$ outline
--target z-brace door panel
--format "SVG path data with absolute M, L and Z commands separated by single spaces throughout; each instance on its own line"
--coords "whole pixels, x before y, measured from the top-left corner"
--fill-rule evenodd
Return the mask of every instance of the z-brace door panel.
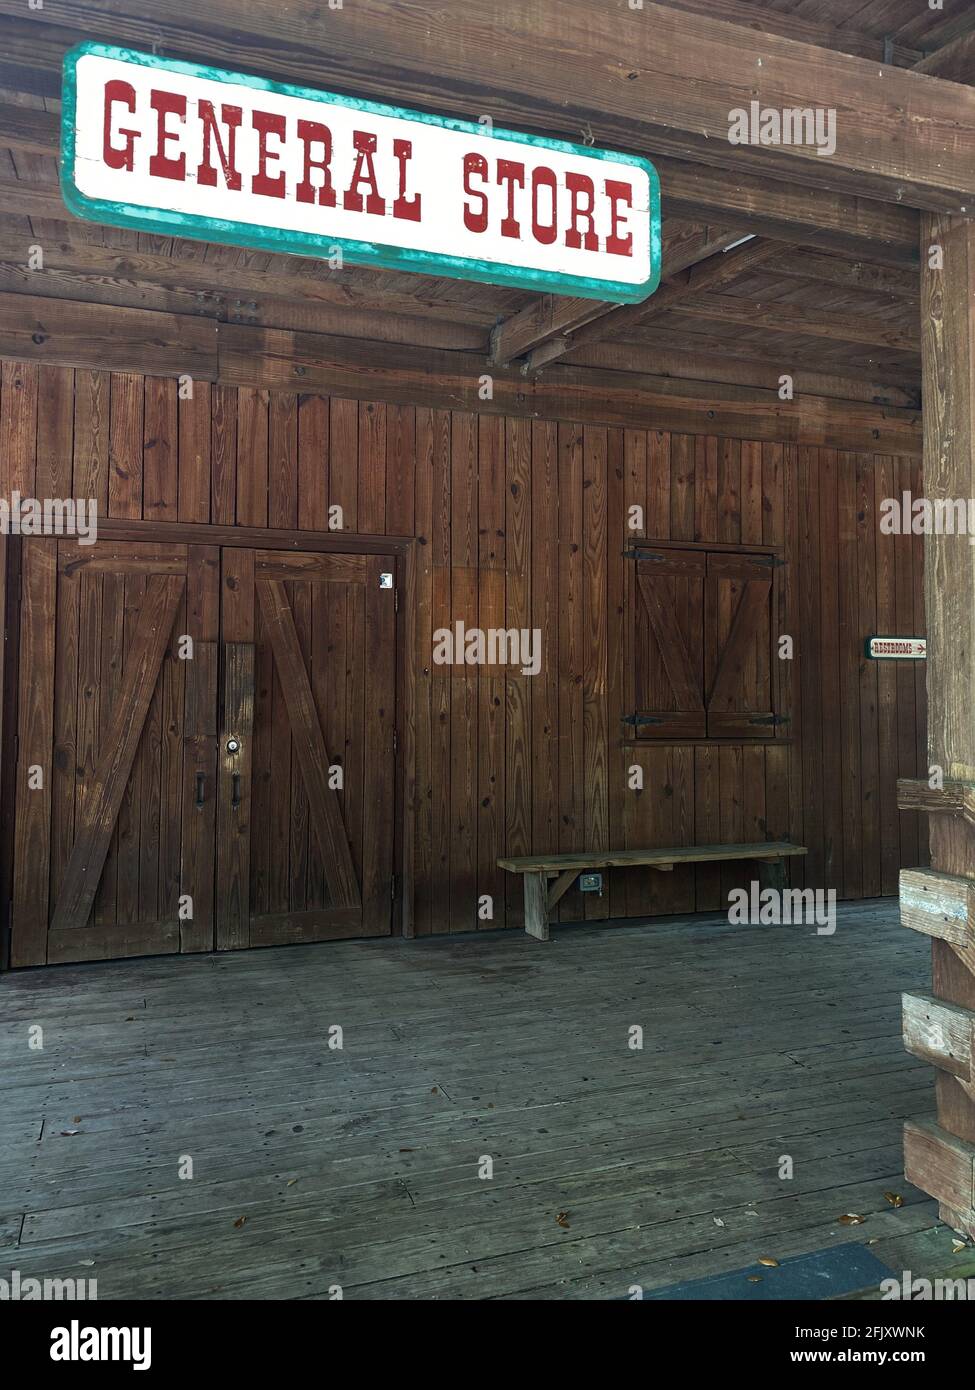
M 223 948 L 381 934 L 390 932 L 395 784 L 395 623 L 393 590 L 380 588 L 379 573 L 391 563 L 377 556 L 226 550 L 224 554 L 225 633 L 232 632 L 252 654 L 251 711 L 244 717 L 234 709 L 228 682 L 220 740 L 222 762 L 218 862 L 233 865 L 233 882 L 248 889 L 218 907 L 218 942 Z M 242 745 L 231 756 L 225 751 L 231 738 Z
M 20 647 L 19 744 L 16 789 L 12 953 L 14 966 L 179 951 L 182 933 L 209 932 L 209 903 L 201 899 L 199 920 L 183 912 L 183 857 L 201 853 L 199 824 L 183 820 L 184 783 L 206 767 L 201 748 L 187 740 L 194 707 L 209 696 L 197 687 L 213 663 L 205 656 L 196 668 L 185 644 L 197 619 L 187 608 L 188 584 L 206 588 L 206 548 L 193 546 L 111 543 L 82 546 L 75 541 L 34 539 L 24 542 Z M 203 822 L 203 854 L 212 861 L 212 839 Z M 216 571 L 209 576 L 215 598 Z
M 708 554 L 707 730 L 709 737 L 752 738 L 773 735 L 776 727 L 771 680 L 771 572 L 768 562 L 752 555 Z
M 663 551 L 639 556 L 634 565 L 633 682 L 632 718 L 635 736 L 653 739 L 664 737 L 705 737 L 707 729 L 703 692 L 703 653 L 704 589 L 706 574 L 706 555 L 695 552 Z

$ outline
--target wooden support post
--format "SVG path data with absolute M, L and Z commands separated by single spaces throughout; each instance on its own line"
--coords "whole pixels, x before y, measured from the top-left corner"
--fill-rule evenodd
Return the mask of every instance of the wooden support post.
M 923 214 L 921 221 L 921 299 L 925 497 L 931 501 L 975 498 L 975 223 L 941 214 Z M 975 780 L 975 550 L 966 535 L 950 534 L 925 537 L 924 581 L 928 642 L 928 763 L 941 768 L 944 779 Z M 920 917 L 940 924 L 932 934 L 933 1004 L 975 1011 L 975 954 L 957 935 L 968 930 L 968 894 L 957 880 L 975 880 L 975 825 L 946 802 L 944 810 L 932 806 L 929 818 L 932 876 L 908 878 L 902 890 L 904 922 L 915 927 L 923 894 L 943 899 L 940 910 Z M 940 1200 L 942 1218 L 975 1236 L 975 1196 L 971 1185 L 975 1149 L 975 1105 L 969 1084 L 940 1060 L 937 1075 L 938 1125 L 907 1128 L 905 1147 L 909 1178 Z
M 549 940 L 549 933 L 547 902 L 548 895 L 547 884 L 547 874 L 543 872 L 525 872 L 524 880 L 525 931 L 538 940 Z

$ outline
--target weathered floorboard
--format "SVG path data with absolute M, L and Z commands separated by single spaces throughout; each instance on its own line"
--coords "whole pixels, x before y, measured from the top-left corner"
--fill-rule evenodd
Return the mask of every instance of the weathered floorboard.
M 1 1239 L 24 1276 L 84 1273 L 98 1280 L 99 1297 L 323 1297 L 338 1282 L 350 1298 L 622 1298 L 634 1282 L 649 1288 L 857 1239 L 907 1240 L 936 1225 L 936 1208 L 900 1177 L 900 1124 L 932 1113 L 929 1067 L 900 1047 L 900 994 L 918 978 L 927 943 L 898 927 L 893 902 L 841 906 L 836 936 L 823 939 L 807 928 L 733 928 L 721 917 L 680 918 L 647 926 L 564 928 L 557 949 L 540 953 L 524 937 L 481 932 L 461 938 L 349 943 L 61 968 L 0 979 L 5 1102 L 0 1118 Z M 46 1029 L 44 1051 L 25 1050 L 22 1032 L 37 1021 Z M 879 984 L 865 1007 L 860 981 L 868 968 Z M 793 1181 L 777 1175 L 783 1152 L 796 1160 Z M 344 1048 L 329 1049 L 327 1027 L 340 1022 Z M 193 1157 L 193 1180 L 178 1177 L 179 1155 Z M 627 1046 L 633 1024 L 644 1028 L 643 1050 Z M 849 1210 L 865 1215 L 863 1227 L 837 1224 Z M 477 1177 L 483 1155 L 493 1158 L 493 1178 Z M 895 1210 L 884 1194 L 894 1190 L 905 1198 Z

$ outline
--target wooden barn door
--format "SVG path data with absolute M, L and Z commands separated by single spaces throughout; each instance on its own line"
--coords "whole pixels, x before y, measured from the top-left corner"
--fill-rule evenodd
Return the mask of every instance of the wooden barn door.
M 11 958 L 15 966 L 381 934 L 390 932 L 395 788 L 395 591 L 379 582 L 394 566 L 377 557 L 107 541 L 84 547 L 73 541 L 33 539 L 23 543 Z
M 381 585 L 381 574 L 392 574 L 392 562 L 382 557 L 227 548 L 223 551 L 222 622 L 224 656 L 217 823 L 217 946 L 221 949 L 390 933 L 395 779 L 395 592 Z
M 212 815 L 188 807 L 187 792 L 214 795 L 212 720 L 215 690 L 214 638 L 218 595 L 217 552 L 206 547 L 102 542 L 87 547 L 68 540 L 35 539 L 24 542 L 20 628 L 19 709 L 11 959 L 15 966 L 151 954 L 211 947 L 212 846 Z M 180 913 L 180 894 L 192 891 L 196 913 Z M 204 866 L 202 891 L 197 894 L 197 865 Z

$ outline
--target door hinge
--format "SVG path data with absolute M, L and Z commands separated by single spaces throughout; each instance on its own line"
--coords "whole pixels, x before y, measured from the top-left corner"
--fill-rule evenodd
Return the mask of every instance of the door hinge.
M 397 895 L 397 875 L 391 875 L 390 898 L 391 903 L 395 903 Z
M 398 752 L 399 741 L 398 740 L 398 731 L 395 726 L 392 731 L 392 745 L 394 753 Z
M 748 723 L 753 725 L 770 726 L 778 726 L 790 722 L 790 716 L 774 715 L 756 716 L 748 719 Z
M 786 566 L 787 561 L 780 556 L 772 555 L 760 555 L 746 558 L 753 558 L 755 562 L 764 565 L 774 568 Z
M 664 717 L 639 715 L 635 713 L 630 715 L 622 717 L 622 723 L 636 728 L 645 725 L 658 725 L 664 723 Z
M 398 588 L 394 590 L 394 612 L 399 612 L 399 592 Z

